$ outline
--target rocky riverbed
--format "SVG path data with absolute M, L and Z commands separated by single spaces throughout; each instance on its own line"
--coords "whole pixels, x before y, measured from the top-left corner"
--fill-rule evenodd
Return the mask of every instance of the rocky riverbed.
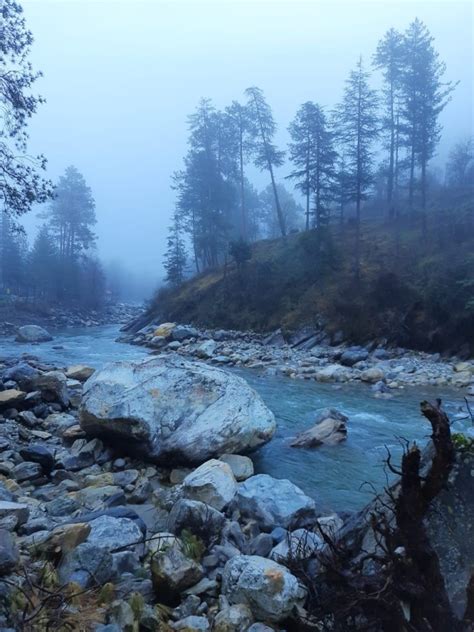
M 124 333 L 119 340 L 148 347 L 159 352 L 172 351 L 184 356 L 196 357 L 220 366 L 232 366 L 258 369 L 269 374 L 281 374 L 294 379 L 313 380 L 320 382 L 339 383 L 361 382 L 370 385 L 378 397 L 389 398 L 395 390 L 410 386 L 460 387 L 467 396 L 474 395 L 474 361 L 455 358 L 444 358 L 439 355 L 413 351 L 401 348 L 388 348 L 376 343 L 364 347 L 345 344 L 329 344 L 329 339 L 323 334 L 312 329 L 304 329 L 285 338 L 280 330 L 266 336 L 249 332 L 206 330 L 188 326 L 156 322 L 147 324 L 137 331 Z
M 234 632 L 300 629 L 307 617 L 308 582 L 324 582 L 315 559 L 327 546 L 324 535 L 337 538 L 353 530 L 358 518 L 345 513 L 326 512 L 291 481 L 255 473 L 252 459 L 241 453 L 270 441 L 275 429 L 275 419 L 258 395 L 239 377 L 186 356 L 203 356 L 202 344 L 215 343 L 214 353 L 243 342 L 204 340 L 187 332 L 188 342 L 167 339 L 169 352 L 134 363 L 118 362 L 99 370 L 79 365 L 64 369 L 33 358 L 5 361 L 0 368 L 0 628 L 38 630 L 69 624 L 69 629 L 108 632 L 143 630 L 170 630 Z M 450 567 L 456 587 L 470 556 L 460 555 L 463 567 Z M 458 528 L 464 541 L 473 523 Z M 464 493 L 458 486 L 453 494 L 458 504 Z M 463 473 L 473 466 L 462 456 Z M 303 563 L 306 580 L 295 570 Z M 266 347 L 249 341 L 249 348 Z M 366 528 L 362 517 L 356 530 Z M 450 543 L 451 554 L 460 543 Z

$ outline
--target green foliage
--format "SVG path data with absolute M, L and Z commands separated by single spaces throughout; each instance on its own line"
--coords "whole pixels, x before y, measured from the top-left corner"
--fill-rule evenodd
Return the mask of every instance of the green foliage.
M 474 439 L 470 438 L 465 435 L 461 433 L 452 433 L 452 439 L 453 443 L 456 449 L 461 452 L 467 452 L 471 453 L 474 452 Z
M 202 559 L 206 549 L 204 542 L 198 537 L 186 529 L 183 529 L 180 535 L 182 546 L 183 551 L 186 556 L 198 562 Z

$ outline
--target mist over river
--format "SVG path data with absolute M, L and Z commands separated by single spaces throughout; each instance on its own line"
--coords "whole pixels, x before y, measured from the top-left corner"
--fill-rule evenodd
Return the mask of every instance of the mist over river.
M 380 491 L 387 482 L 387 475 L 383 466 L 387 454 L 386 447 L 395 455 L 401 455 L 403 439 L 425 443 L 429 434 L 429 426 L 419 411 L 419 403 L 424 399 L 432 400 L 440 396 L 452 420 L 463 403 L 461 391 L 430 388 L 406 388 L 396 392 L 392 399 L 376 399 L 369 386 L 360 384 L 324 384 L 310 380 L 294 380 L 281 376 L 268 375 L 252 369 L 228 369 L 245 378 L 260 395 L 277 418 L 277 431 L 272 441 L 252 455 L 257 472 L 265 472 L 277 478 L 288 478 L 317 500 L 322 509 L 357 510 L 373 497 L 374 491 Z M 0 339 L 0 359 L 30 354 L 50 363 L 62 366 L 85 364 L 99 368 L 107 362 L 119 360 L 139 360 L 149 354 L 146 348 L 114 342 L 120 332 L 117 325 L 89 328 L 72 328 L 52 332 L 55 340 L 35 345 L 15 343 L 12 337 Z M 324 446 L 313 450 L 289 448 L 289 439 L 298 432 L 312 425 L 312 412 L 321 407 L 331 407 L 339 409 L 349 417 L 347 442 L 334 446 Z M 467 420 L 454 421 L 454 429 L 461 429 L 469 424 Z

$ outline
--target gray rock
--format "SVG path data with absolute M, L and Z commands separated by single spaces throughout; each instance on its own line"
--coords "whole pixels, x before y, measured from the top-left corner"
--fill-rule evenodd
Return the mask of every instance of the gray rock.
M 93 543 L 84 542 L 68 553 L 64 556 L 58 570 L 60 581 L 64 583 L 75 582 L 84 588 L 108 582 L 113 577 L 113 560 L 112 555 L 106 548 L 94 545 Z
M 271 560 L 256 556 L 237 555 L 228 561 L 223 572 L 222 591 L 232 604 L 244 603 L 248 606 L 256 618 L 278 622 L 288 617 L 297 605 L 302 605 L 305 597 L 305 592 L 295 576 L 290 573 L 285 567 Z
M 366 360 L 369 356 L 369 352 L 365 348 L 361 347 L 350 347 L 343 352 L 340 359 L 341 364 L 345 366 L 351 367 L 358 362 Z
M 213 340 L 207 340 L 200 344 L 196 350 L 196 354 L 199 358 L 206 359 L 211 358 L 214 354 L 217 348 L 217 343 Z
M 4 529 L 0 529 L 0 576 L 8 574 L 14 569 L 19 559 L 19 554 L 13 535 L 8 531 Z
M 40 477 L 43 473 L 41 465 L 37 463 L 24 461 L 16 465 L 13 469 L 13 476 L 19 483 L 36 479 Z
M 34 379 L 39 373 L 37 369 L 24 362 L 19 362 L 19 363 L 9 368 L 4 372 L 2 377 L 4 382 L 11 380 L 17 383 L 22 390 L 29 390 Z
M 187 529 L 195 535 L 204 535 L 210 539 L 219 537 L 225 522 L 225 516 L 214 508 L 201 502 L 186 499 L 182 499 L 175 503 L 169 515 L 168 522 L 168 528 L 171 532 L 179 535 L 183 529 Z
M 17 335 L 15 339 L 18 342 L 25 342 L 30 343 L 45 342 L 53 340 L 53 337 L 43 328 L 39 326 L 35 325 L 27 325 L 19 328 Z
M 68 516 L 72 514 L 80 508 L 80 504 L 75 499 L 70 496 L 64 496 L 60 495 L 49 502 L 47 502 L 45 506 L 47 511 L 50 516 L 57 517 Z
M 345 421 L 334 419 L 329 417 L 323 420 L 319 423 L 311 428 L 297 435 L 290 445 L 293 447 L 304 448 L 311 448 L 323 445 L 335 445 L 347 439 L 347 429 Z
M 256 520 L 262 529 L 270 531 L 276 526 L 287 528 L 295 528 L 314 524 L 317 517 L 316 506 L 314 500 L 310 498 L 299 488 L 288 480 L 284 479 L 277 479 L 265 474 L 259 474 L 248 479 L 239 485 L 234 502 L 243 516 Z
M 201 580 L 204 574 L 202 566 L 194 560 L 185 555 L 180 544 L 174 544 L 167 549 L 158 553 L 152 558 L 151 563 L 152 580 L 155 593 L 163 604 L 176 605 L 180 597 L 180 593 L 194 585 Z
M 201 462 L 220 454 L 246 451 L 259 446 L 271 438 L 275 429 L 275 418 L 256 393 L 240 378 L 215 367 L 169 355 L 149 358 L 139 363 L 121 362 L 110 364 L 93 375 L 85 384 L 80 419 L 81 426 L 86 432 L 116 441 L 152 460 L 168 464 L 173 461 Z
M 236 493 L 237 485 L 231 469 L 227 464 L 219 460 L 211 459 L 186 476 L 183 482 L 183 493 L 186 498 L 199 501 L 209 505 L 220 511 L 230 503 Z
M 241 632 L 246 631 L 253 622 L 253 617 L 250 608 L 243 604 L 237 604 L 226 607 L 219 612 L 215 618 L 214 623 L 213 632 Z
M 97 547 L 115 551 L 129 547 L 133 548 L 138 544 L 143 541 L 143 536 L 139 527 L 134 521 L 127 518 L 117 518 L 112 516 L 104 515 L 90 521 L 91 530 L 87 541 Z
M 247 479 L 254 474 L 254 466 L 252 460 L 248 457 L 235 454 L 225 454 L 219 457 L 220 460 L 229 465 L 236 480 L 240 482 Z
M 186 632 L 207 632 L 211 629 L 208 621 L 205 617 L 192 615 L 171 624 L 171 628 L 174 630 Z
M 195 328 L 181 325 L 177 325 L 173 330 L 171 335 L 173 340 L 181 342 L 186 339 L 193 338 L 198 338 L 198 332 Z
M 40 464 L 45 472 L 50 472 L 54 467 L 55 462 L 52 453 L 44 446 L 40 444 L 31 444 L 26 447 L 19 450 L 23 460 Z
M 17 521 L 18 525 L 22 525 L 28 521 L 30 511 L 28 505 L 7 500 L 0 500 L 0 521 L 12 515 L 14 515 Z
M 270 554 L 271 559 L 284 564 L 289 561 L 305 560 L 312 556 L 315 552 L 322 548 L 323 544 L 323 540 L 321 536 L 305 529 L 299 529 L 287 534 L 287 537 L 274 547 Z
M 48 402 L 59 402 L 63 407 L 67 407 L 69 404 L 69 396 L 66 376 L 60 371 L 51 371 L 40 374 L 33 379 L 33 389 L 40 391 L 43 399 Z

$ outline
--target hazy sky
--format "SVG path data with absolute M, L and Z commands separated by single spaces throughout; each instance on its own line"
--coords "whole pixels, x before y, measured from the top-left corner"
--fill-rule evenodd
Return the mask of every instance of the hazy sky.
M 471 2 L 375 2 L 224 0 L 218 2 L 142 0 L 22 0 L 28 24 L 35 37 L 32 59 L 35 67 L 45 74 L 36 86 L 47 102 L 31 122 L 31 152 L 43 152 L 49 160 L 48 173 L 54 181 L 70 163 L 76 165 L 92 188 L 97 205 L 99 249 L 105 260 L 120 259 L 142 275 L 159 278 L 168 222 L 175 201 L 170 186 L 171 173 L 181 167 L 187 139 L 186 118 L 202 96 L 210 97 L 219 108 L 241 97 L 246 86 L 257 85 L 265 91 L 279 125 L 279 141 L 283 147 L 288 139 L 286 129 L 300 103 L 311 99 L 331 108 L 341 97 L 344 81 L 360 54 L 369 61 L 379 39 L 390 26 L 403 30 L 416 16 L 424 21 L 436 39 L 436 46 L 447 65 L 446 79 L 462 81 L 442 117 L 444 130 L 439 159 L 444 161 L 451 145 L 473 132 L 473 11 Z

